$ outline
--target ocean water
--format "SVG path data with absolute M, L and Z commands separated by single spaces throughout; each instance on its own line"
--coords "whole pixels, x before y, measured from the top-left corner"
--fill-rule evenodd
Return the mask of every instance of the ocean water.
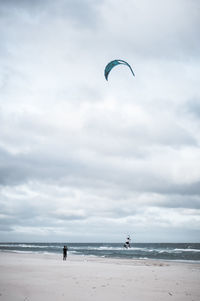
M 183 261 L 200 262 L 200 243 L 136 243 L 132 244 L 130 249 L 123 248 L 123 244 L 117 243 L 67 243 L 69 251 L 68 252 L 69 254 L 87 256 L 94 256 L 112 258 L 142 259 L 151 259 L 168 260 Z M 62 254 L 62 250 L 64 243 L 0 243 L 0 252 L 30 253 L 41 253 L 46 254 L 50 253 L 55 254 Z

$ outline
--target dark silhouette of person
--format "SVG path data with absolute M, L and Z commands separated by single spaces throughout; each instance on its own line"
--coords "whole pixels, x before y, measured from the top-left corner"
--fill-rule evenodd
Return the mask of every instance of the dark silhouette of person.
M 131 248 L 130 242 L 131 240 L 130 236 L 128 236 L 126 242 L 124 243 L 124 247 L 128 249 L 129 248 Z
M 63 260 L 66 260 L 67 256 L 67 252 L 68 250 L 67 246 L 64 246 L 63 249 Z

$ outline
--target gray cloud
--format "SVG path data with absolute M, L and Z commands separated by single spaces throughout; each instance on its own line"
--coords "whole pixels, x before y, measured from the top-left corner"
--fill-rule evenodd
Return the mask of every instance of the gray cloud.
M 181 60 L 188 56 L 190 57 L 194 55 L 199 56 L 199 48 L 200 46 L 198 36 L 199 19 L 198 17 L 200 8 L 198 0 L 191 3 L 187 1 L 161 1 L 155 0 L 150 2 L 146 1 L 140 1 L 140 4 L 136 2 L 129 5 L 124 6 L 122 1 L 116 3 L 115 1 L 111 0 L 112 1 L 107 1 L 104 7 L 105 27 L 109 32 L 113 39 L 107 40 L 109 46 L 114 44 L 117 48 L 120 44 L 120 50 L 127 54 L 131 52 L 146 57 L 158 57 L 167 59 L 172 58 L 177 60 Z
M 96 1 L 86 0 L 82 1 L 78 0 L 73 1 L 71 0 L 60 0 L 56 3 L 51 0 L 46 0 L 42 1 L 38 0 L 34 1 L 28 0 L 20 0 L 16 3 L 17 1 L 11 0 L 1 2 L 0 11 L 2 16 L 8 15 L 7 17 L 15 16 L 17 18 L 23 18 L 27 22 L 36 23 L 43 18 L 52 18 L 59 17 L 62 21 L 62 19 L 70 19 L 74 22 L 73 24 L 77 26 L 85 26 L 83 27 L 93 26 L 97 23 L 98 17 L 98 6 L 100 3 L 100 1 Z
M 192 114 L 193 116 L 194 117 L 198 119 L 199 121 L 200 119 L 200 99 L 198 98 L 194 99 L 196 98 L 193 99 L 189 101 L 188 102 L 185 107 L 185 111 L 188 113 Z

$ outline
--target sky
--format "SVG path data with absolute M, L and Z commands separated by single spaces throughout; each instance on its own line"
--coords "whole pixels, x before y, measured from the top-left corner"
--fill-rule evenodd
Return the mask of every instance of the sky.
M 126 235 L 130 234 L 133 242 L 200 242 L 200 38 L 200 0 L 94 0 L 6 0 L 0 0 L 0 187 L 0 242 L 31 242 L 124 242 Z M 111 72 L 107 82 L 104 77 L 104 69 L 107 63 L 115 59 L 125 60 L 132 66 L 135 78 L 126 66 L 117 66 Z

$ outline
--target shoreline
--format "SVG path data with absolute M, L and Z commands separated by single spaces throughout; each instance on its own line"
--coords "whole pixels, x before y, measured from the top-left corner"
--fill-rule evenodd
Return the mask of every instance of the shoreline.
M 98 258 L 102 259 L 115 260 L 120 261 L 118 260 L 127 261 L 137 261 L 141 262 L 148 261 L 153 262 L 158 261 L 163 262 L 174 263 L 193 264 L 199 264 L 200 266 L 200 260 L 192 260 L 176 259 L 172 259 L 152 258 L 146 258 L 148 257 L 142 258 L 138 258 L 134 257 L 130 258 L 121 257 L 113 256 L 111 257 L 107 256 L 89 255 L 81 254 L 83 255 L 71 253 L 68 250 L 68 257 L 73 258 L 89 258 L 98 259 Z M 43 252 L 37 251 L 39 252 L 26 251 L 22 251 L 12 250 L 14 251 L 8 250 L 0 250 L 0 254 L 11 254 L 28 255 L 32 255 L 47 256 L 58 257 L 62 258 L 62 253 L 60 253 L 54 252 L 56 253 L 50 252 Z
M 129 259 L 105 258 L 93 256 L 82 256 L 69 254 L 66 261 L 62 261 L 62 254 L 34 254 L 6 252 L 0 252 L 0 300 L 7 301 L 18 300 L 35 301 L 54 301 L 52 300 L 61 301 L 67 300 L 74 301 L 98 301 L 103 300 L 128 301 L 134 300 L 149 301 L 162 300 L 189 301 L 196 301 L 200 300 L 200 263 L 195 264 L 158 260 L 151 260 L 147 259 L 137 260 Z

